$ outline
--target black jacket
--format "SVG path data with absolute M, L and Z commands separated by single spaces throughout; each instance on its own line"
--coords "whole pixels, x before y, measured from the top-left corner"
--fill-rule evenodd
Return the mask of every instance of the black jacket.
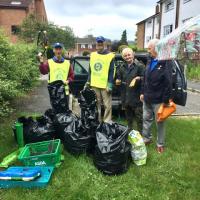
M 143 78 L 144 73 L 144 69 L 145 69 L 143 65 L 137 61 L 136 60 L 129 68 L 127 64 L 125 64 L 119 67 L 119 69 L 117 69 L 117 76 L 116 78 L 121 80 L 122 82 L 121 87 L 120 85 L 121 89 L 122 104 L 125 106 L 129 106 L 133 107 L 142 106 L 142 102 L 140 100 L 141 87 L 141 83 Z M 130 88 L 129 86 L 132 80 L 139 75 L 141 78 L 141 80 L 137 80 L 135 86 Z
M 144 94 L 144 98 L 145 102 L 155 104 L 164 103 L 168 103 L 172 95 L 172 71 L 171 67 L 168 63 L 167 61 L 158 61 L 158 63 L 152 71 L 151 71 L 149 66 L 147 65 L 144 75 L 144 77 L 142 87 L 142 92 L 140 93 Z

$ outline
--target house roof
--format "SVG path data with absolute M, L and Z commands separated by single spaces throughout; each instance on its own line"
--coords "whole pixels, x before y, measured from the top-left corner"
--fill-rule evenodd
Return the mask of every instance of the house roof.
M 162 3 L 167 0 L 159 0 L 157 3 L 157 4 Z
M 137 23 L 136 25 L 138 25 L 145 22 L 146 21 L 150 19 L 159 15 L 160 15 L 160 13 L 156 13 L 158 14 L 155 14 Z
M 91 35 L 88 36 L 83 38 L 78 38 L 76 39 L 76 43 L 81 44 L 95 44 L 96 42 L 96 37 L 95 37 Z M 108 39 L 106 39 L 106 42 L 112 42 Z
M 33 0 L 0 0 L 0 7 L 11 8 L 20 8 L 24 9 L 28 7 Z

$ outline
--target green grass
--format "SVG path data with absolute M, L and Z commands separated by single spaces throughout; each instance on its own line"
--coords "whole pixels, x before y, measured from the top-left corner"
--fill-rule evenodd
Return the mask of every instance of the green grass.
M 148 158 L 146 166 L 138 167 L 132 163 L 127 173 L 119 176 L 106 176 L 97 171 L 92 162 L 92 158 L 83 155 L 79 157 L 75 157 L 64 151 L 65 161 L 58 169 L 56 169 L 50 182 L 47 188 L 43 189 L 14 189 L 0 190 L 0 200 L 40 200 L 51 200 L 55 199 L 60 200 L 135 200 L 133 199 L 142 200 L 150 199 L 154 200 L 158 199 L 163 200 L 195 200 L 200 199 L 200 163 L 199 159 L 200 155 L 200 119 L 170 119 L 167 124 L 167 145 L 166 152 L 160 155 L 155 150 L 155 144 L 153 144 L 148 147 Z M 12 135 L 11 126 L 13 122 L 12 117 L 0 125 L 0 158 L 2 158 L 17 148 Z

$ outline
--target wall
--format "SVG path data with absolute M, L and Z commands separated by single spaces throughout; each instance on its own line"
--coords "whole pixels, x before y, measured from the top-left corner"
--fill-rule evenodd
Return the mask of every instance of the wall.
M 19 25 L 21 24 L 23 20 L 26 16 L 27 15 L 26 10 L 20 9 L 16 10 L 12 9 L 0 9 L 0 27 L 2 27 L 6 34 L 7 35 L 10 37 L 12 42 L 16 42 L 17 41 L 17 37 L 11 33 L 11 26 L 14 25 Z
M 145 23 L 140 23 L 139 25 L 138 23 L 137 30 L 137 48 L 142 49 L 144 48 L 144 41 L 145 27 Z
M 180 27 L 183 23 L 183 20 L 193 17 L 200 14 L 200 1 L 198 0 L 191 0 L 186 3 L 182 3 L 184 2 L 184 0 L 180 0 L 180 4 L 179 19 L 179 25 Z
M 42 0 L 35 0 L 35 9 L 36 15 L 40 21 L 46 22 L 47 21 L 47 17 L 45 8 L 44 1 Z
M 152 19 L 147 19 L 149 20 L 145 21 L 145 36 L 144 41 L 145 39 L 144 44 L 144 48 L 147 48 L 147 45 L 150 39 L 151 40 L 153 37 L 153 24 L 154 18 L 150 18 Z M 151 23 L 148 22 L 151 21 Z
M 153 38 L 158 38 L 159 36 L 159 24 L 160 16 L 156 16 L 154 19 L 154 33 Z
M 163 38 L 164 36 L 164 26 L 169 25 L 173 24 L 171 25 L 173 25 L 173 30 L 175 29 L 175 25 L 176 13 L 176 0 L 174 0 L 174 7 L 173 9 L 168 11 L 169 12 L 165 12 L 165 6 L 166 0 L 163 4 L 162 2 L 162 11 L 161 15 L 162 13 L 161 20 L 161 33 L 160 38 Z

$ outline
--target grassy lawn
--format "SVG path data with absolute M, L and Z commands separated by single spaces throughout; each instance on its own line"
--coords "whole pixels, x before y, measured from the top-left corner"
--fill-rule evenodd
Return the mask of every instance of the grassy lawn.
M 140 200 L 150 199 L 171 200 L 175 199 L 180 200 L 195 200 L 200 199 L 200 163 L 199 159 L 200 155 L 200 119 L 170 119 L 167 124 L 167 148 L 163 155 L 158 154 L 155 150 L 155 145 L 153 144 L 148 147 L 148 158 L 146 166 L 138 167 L 132 163 L 128 172 L 120 176 L 106 176 L 97 171 L 92 162 L 92 158 L 83 155 L 79 157 L 74 157 L 64 151 L 65 160 L 61 167 L 56 169 L 50 182 L 47 188 L 41 189 L 16 189 L 0 190 L 0 200 L 11 200 L 15 199 L 34 200 L 51 200 L 55 199 L 60 200 L 132 200 L 136 199 Z M 11 126 L 13 122 L 13 118 L 11 118 L 0 124 L 0 158 L 2 158 L 17 148 L 12 135 Z

